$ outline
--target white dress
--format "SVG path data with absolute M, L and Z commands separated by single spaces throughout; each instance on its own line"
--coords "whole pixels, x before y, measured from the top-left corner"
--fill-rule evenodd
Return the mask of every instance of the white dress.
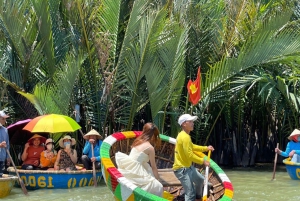
M 132 149 L 129 155 L 122 153 L 123 152 L 118 152 L 115 154 L 117 166 L 118 166 L 118 170 L 122 173 L 122 175 L 132 183 L 146 191 L 151 193 L 162 197 L 163 191 L 163 187 L 161 183 L 154 177 L 152 169 L 148 162 L 149 162 L 149 157 L 146 153 L 138 151 L 137 149 L 133 148 Z

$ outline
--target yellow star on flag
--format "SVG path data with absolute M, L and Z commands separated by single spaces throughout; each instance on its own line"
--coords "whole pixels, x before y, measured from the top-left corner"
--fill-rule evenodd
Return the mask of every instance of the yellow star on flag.
M 194 94 L 196 93 L 198 89 L 194 83 L 193 82 L 190 86 L 191 93 Z

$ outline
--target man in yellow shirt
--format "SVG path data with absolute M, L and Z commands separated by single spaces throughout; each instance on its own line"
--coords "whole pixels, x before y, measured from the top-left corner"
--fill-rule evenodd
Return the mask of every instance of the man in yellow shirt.
M 175 153 L 174 160 L 173 168 L 175 176 L 179 179 L 184 189 L 185 193 L 185 201 L 194 201 L 198 199 L 201 200 L 202 196 L 202 191 L 203 187 L 204 179 L 203 175 L 197 171 L 197 170 L 192 164 L 193 162 L 199 164 L 203 164 L 206 166 L 210 165 L 209 161 L 207 161 L 194 154 L 193 150 L 194 151 L 206 152 L 210 150 L 212 151 L 215 149 L 211 146 L 201 146 L 193 144 L 191 140 L 190 133 L 194 128 L 194 122 L 199 117 L 195 116 L 191 116 L 190 114 L 184 114 L 179 117 L 178 122 L 182 129 L 182 131 L 178 135 L 176 139 Z

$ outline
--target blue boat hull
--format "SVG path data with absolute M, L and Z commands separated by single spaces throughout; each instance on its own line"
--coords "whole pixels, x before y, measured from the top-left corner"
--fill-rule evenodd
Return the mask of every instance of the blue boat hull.
M 291 179 L 296 180 L 300 180 L 300 163 L 291 162 L 289 159 L 285 159 L 284 161 L 283 159 L 283 163 L 286 165 L 286 169 L 288 173 L 291 178 Z
M 18 170 L 20 177 L 23 181 L 26 186 L 26 188 L 30 190 L 34 190 L 42 188 L 55 189 L 66 189 L 79 187 L 92 186 L 94 185 L 93 174 L 92 170 L 80 171 L 71 171 L 67 172 L 53 171 L 31 170 Z M 101 181 L 102 173 L 99 169 L 96 173 L 97 184 Z M 9 168 L 8 170 L 10 175 L 16 175 L 15 170 Z

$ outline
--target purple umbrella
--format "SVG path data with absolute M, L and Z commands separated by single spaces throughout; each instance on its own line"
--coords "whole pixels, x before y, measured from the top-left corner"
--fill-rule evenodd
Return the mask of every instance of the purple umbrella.
M 7 127 L 9 136 L 10 144 L 19 145 L 25 145 L 26 143 L 34 134 L 26 130 L 22 130 L 25 125 L 33 119 L 25 119 L 27 120 L 22 120 L 10 125 Z M 38 134 L 47 138 L 48 136 L 47 132 L 42 134 Z

